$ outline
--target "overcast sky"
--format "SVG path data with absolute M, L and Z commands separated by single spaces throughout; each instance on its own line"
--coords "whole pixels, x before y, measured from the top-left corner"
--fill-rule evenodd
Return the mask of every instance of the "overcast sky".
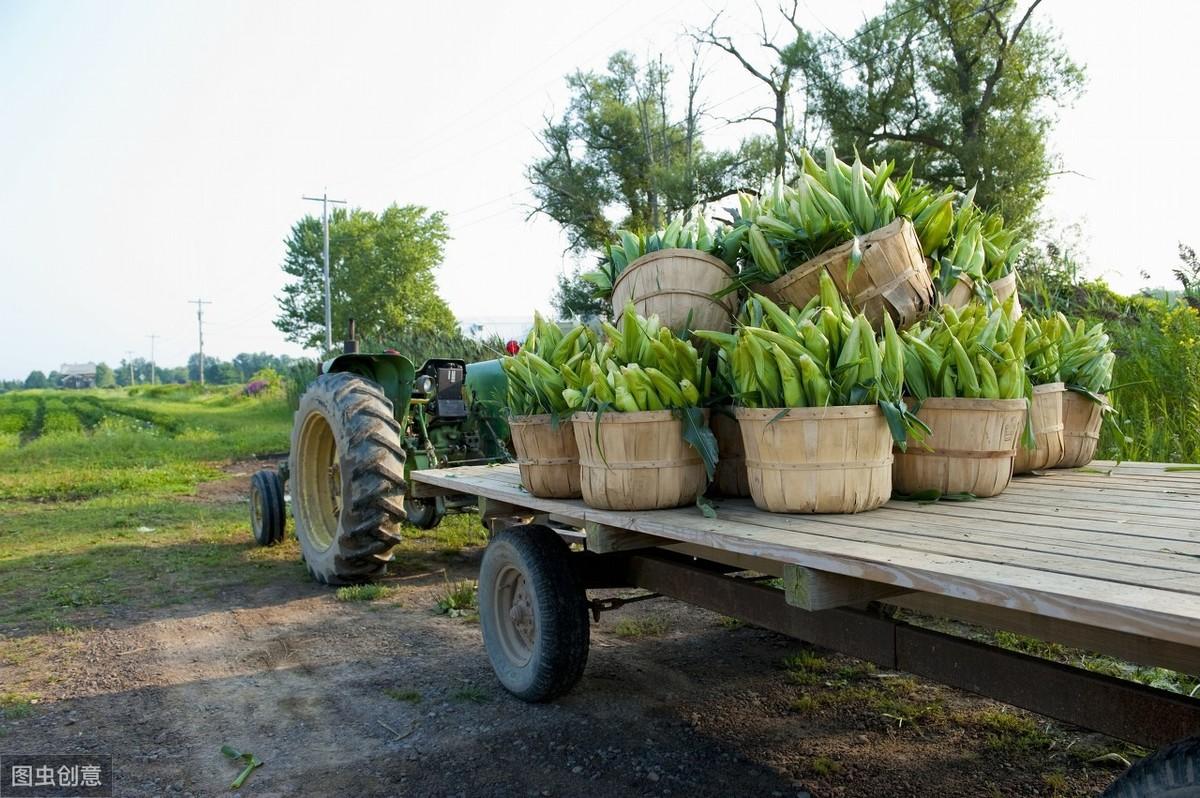
M 447 210 L 453 239 L 439 274 L 440 289 L 460 319 L 513 318 L 548 308 L 555 275 L 575 265 L 554 222 L 525 219 L 529 197 L 522 170 L 540 150 L 534 137 L 544 114 L 563 109 L 563 75 L 577 67 L 598 68 L 620 47 L 682 63 L 690 46 L 678 36 L 686 24 L 703 25 L 722 7 L 735 33 L 752 33 L 757 17 L 750 3 L 695 0 L 473 3 L 357 2 L 69 2 L 0 0 L 0 378 L 24 377 L 33 367 L 48 371 L 67 361 L 120 361 L 127 349 L 148 357 L 150 333 L 158 334 L 157 360 L 180 365 L 197 346 L 193 298 L 206 297 L 206 352 L 228 359 L 240 351 L 301 352 L 272 327 L 284 239 L 296 218 L 320 209 L 300 196 L 323 192 L 375 211 L 395 201 Z M 1154 284 L 1168 284 L 1178 240 L 1200 245 L 1196 106 L 1193 32 L 1200 22 L 1198 5 L 1155 0 L 1137 4 L 1046 0 L 1037 15 L 1056 24 L 1070 53 L 1089 68 L 1089 90 L 1073 109 L 1063 111 L 1052 144 L 1075 174 L 1054 178 L 1047 209 L 1061 224 L 1082 223 L 1092 271 L 1126 292 L 1144 285 L 1137 272 L 1148 270 Z M 746 74 L 714 56 L 704 94 L 720 113 L 731 116 L 765 99 Z M 883 3 L 805 0 L 801 15 L 813 28 L 849 32 Z M 709 143 L 731 143 L 754 128 L 719 131 Z

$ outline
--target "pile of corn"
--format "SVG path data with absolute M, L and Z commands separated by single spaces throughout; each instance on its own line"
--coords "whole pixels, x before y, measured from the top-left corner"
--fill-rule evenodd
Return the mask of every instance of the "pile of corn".
M 907 351 L 905 362 L 905 383 L 908 394 L 920 400 L 930 397 L 1001 399 L 1028 397 L 1031 393 L 1031 386 L 1025 372 L 1027 323 L 1023 318 L 1015 322 L 1010 319 L 1008 307 L 995 307 L 989 311 L 982 303 L 972 303 L 959 312 L 945 305 L 902 334 Z
M 689 342 L 676 337 L 653 316 L 648 319 L 637 315 L 633 303 L 628 303 L 622 316 L 620 329 L 606 322 L 602 324 L 606 340 L 582 358 L 563 364 L 561 368 L 562 399 L 569 408 L 592 411 L 611 410 L 630 412 L 699 407 L 711 389 L 711 373 L 704 365 L 695 347 Z
M 563 414 L 571 409 L 563 396 L 563 391 L 567 386 L 563 376 L 584 361 L 595 348 L 594 334 L 587 327 L 577 326 L 565 334 L 557 324 L 545 320 L 535 312 L 534 324 L 521 349 L 515 356 L 501 358 L 501 365 L 507 377 L 507 400 L 512 415 Z
M 728 226 L 720 224 L 711 229 L 701 213 L 697 212 L 689 219 L 683 215 L 676 216 L 665 229 L 645 237 L 625 229 L 617 231 L 618 241 L 608 245 L 597 269 L 585 273 L 580 276 L 592 285 L 595 296 L 609 298 L 617 279 L 627 266 L 648 253 L 674 248 L 693 249 L 716 255 L 732 266 L 736 261 L 739 247 L 737 242 L 727 243 Z
M 735 335 L 699 331 L 694 334 L 721 347 L 722 383 L 731 387 L 732 398 L 740 405 L 755 408 L 816 407 L 877 403 L 881 400 L 899 401 L 904 385 L 904 348 L 889 317 L 885 317 L 885 333 L 879 340 L 864 315 L 853 316 L 841 298 L 827 272 L 821 274 L 821 292 L 805 309 L 785 312 L 766 297 L 751 294 L 743 307 Z
M 1059 312 L 1057 316 L 1060 335 L 1058 346 L 1061 360 L 1059 367 L 1061 378 L 1069 387 L 1078 388 L 1097 395 L 1110 391 L 1115 356 L 1111 349 L 1110 339 L 1099 322 L 1090 328 L 1085 328 L 1083 320 L 1078 320 L 1073 328 L 1064 315 Z
M 1026 363 L 1026 370 L 1032 384 L 1037 385 L 1060 382 L 1060 342 L 1063 329 L 1066 325 L 1065 318 L 1052 317 L 1043 319 L 1027 314 L 1023 318 L 1026 325 L 1025 347 Z

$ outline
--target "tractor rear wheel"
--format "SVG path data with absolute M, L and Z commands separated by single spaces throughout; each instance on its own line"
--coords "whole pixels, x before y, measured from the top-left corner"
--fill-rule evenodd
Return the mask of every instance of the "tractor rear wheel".
M 302 397 L 294 420 L 289 468 L 293 516 L 306 567 L 317 581 L 327 584 L 361 583 L 383 575 L 399 536 L 399 526 L 404 518 L 404 450 L 400 442 L 401 428 L 393 416 L 393 406 L 377 383 L 350 373 L 334 373 L 319 376 Z

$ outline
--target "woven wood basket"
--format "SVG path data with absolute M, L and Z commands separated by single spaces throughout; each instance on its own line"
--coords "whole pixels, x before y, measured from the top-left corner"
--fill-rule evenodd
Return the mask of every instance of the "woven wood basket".
M 684 424 L 670 410 L 623 413 L 604 412 L 597 425 L 596 413 L 574 413 L 572 421 L 580 459 L 582 497 L 587 506 L 609 510 L 645 510 L 676 507 L 692 503 L 706 487 L 705 466 L 697 453 L 683 438 Z
M 554 426 L 549 415 L 512 416 L 509 423 L 523 487 L 533 496 L 543 498 L 577 498 L 581 497 L 579 455 L 571 419 L 562 419 Z
M 719 458 L 715 472 L 712 487 L 715 493 L 721 496 L 731 498 L 743 498 L 751 495 L 746 467 L 745 451 L 739 422 L 732 414 L 736 411 L 732 408 L 718 408 L 711 414 L 710 425 L 718 444 Z
M 1102 396 L 1104 405 L 1093 401 L 1085 395 L 1069 390 L 1063 394 L 1064 455 L 1057 467 L 1069 468 L 1086 466 L 1094 457 L 1100 436 L 1104 407 L 1107 403 L 1107 397 Z
M 737 418 L 742 431 L 750 489 L 755 505 L 763 510 L 782 513 L 854 513 L 877 508 L 889 499 L 892 488 L 892 438 L 882 412 L 875 406 L 846 406 L 819 408 L 790 408 L 782 417 L 780 409 L 737 409 Z
M 890 313 L 897 327 L 903 329 L 911 325 L 936 304 L 936 292 L 913 225 L 906 218 L 899 218 L 890 224 L 863 237 L 861 243 L 863 256 L 861 264 L 847 285 L 846 279 L 852 242 L 848 242 L 805 262 L 769 284 L 755 286 L 754 290 L 764 294 L 778 303 L 802 307 L 814 296 L 818 295 L 821 269 L 827 268 L 840 293 L 857 309 L 862 311 L 875 328 L 879 329 L 885 312 Z
M 639 258 L 625 268 L 615 282 L 611 298 L 614 315 L 618 324 L 628 301 L 632 301 L 641 316 L 658 315 L 661 323 L 675 331 L 685 329 L 730 332 L 737 307 L 737 291 L 732 291 L 717 300 L 712 295 L 729 287 L 733 279 L 733 270 L 718 258 L 697 250 L 676 248 L 653 252 Z
M 929 398 L 923 403 L 916 415 L 933 430 L 925 441 L 926 448 L 910 439 L 905 453 L 897 451 L 893 473 L 893 485 L 896 491 L 907 494 L 936 489 L 942 493 L 970 493 L 980 497 L 998 495 L 1009 485 L 1013 471 L 1013 464 L 1025 423 L 1027 404 L 1025 399 L 1006 400 Z
M 1029 449 L 1019 445 L 1014 463 L 1014 474 L 1056 467 L 1062 459 L 1065 449 L 1063 415 L 1063 395 L 1066 390 L 1062 382 L 1034 386 L 1031 413 L 1032 426 L 1037 448 Z
M 1010 296 L 1014 297 L 1011 316 L 1014 320 L 1020 318 L 1023 312 L 1017 292 L 1017 281 L 1016 272 L 1014 271 L 998 280 L 991 282 L 990 286 L 996 301 L 1002 304 L 1007 301 Z M 949 305 L 957 310 L 966 306 L 974 296 L 974 284 L 970 277 L 960 275 L 948 294 L 942 299 L 942 303 Z

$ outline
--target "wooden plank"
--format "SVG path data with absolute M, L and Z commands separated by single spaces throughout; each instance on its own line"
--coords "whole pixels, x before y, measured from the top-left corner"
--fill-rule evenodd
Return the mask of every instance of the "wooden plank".
M 1200 600 L 1193 596 L 1142 585 L 1112 583 L 1093 578 L 1059 575 L 1006 564 L 911 551 L 896 547 L 794 531 L 787 532 L 721 519 L 706 519 L 694 511 L 661 511 L 631 515 L 592 510 L 576 502 L 530 499 L 522 501 L 550 512 L 583 517 L 617 527 L 790 564 L 795 564 L 958 598 L 1196 646 L 1200 627 Z M 456 469 L 457 485 L 463 490 L 465 480 L 475 484 L 471 491 L 502 498 L 515 490 L 515 472 L 503 479 L 507 467 L 489 469 L 487 475 L 470 468 Z M 437 484 L 448 481 L 444 472 L 419 472 L 417 477 Z
M 895 586 L 817 570 L 802 566 L 788 565 L 783 568 L 785 599 L 788 604 L 809 611 L 817 611 L 859 604 L 899 595 L 910 591 Z
M 665 549 L 701 559 L 710 560 L 721 564 L 776 577 L 782 577 L 786 566 L 776 561 L 690 543 L 670 543 Z
M 1139 635 L 1124 633 L 1105 628 L 1090 626 L 1020 611 L 927 593 L 910 593 L 887 600 L 886 603 L 932 616 L 950 618 L 994 630 L 1002 630 L 1050 642 L 1116 657 L 1126 661 L 1148 666 L 1168 668 L 1185 673 L 1200 673 L 1200 648 Z
M 670 543 L 668 539 L 660 537 L 613 527 L 595 522 L 587 522 L 585 526 L 586 532 L 586 546 L 588 550 L 600 554 L 604 554 L 641 549 L 650 548 Z

